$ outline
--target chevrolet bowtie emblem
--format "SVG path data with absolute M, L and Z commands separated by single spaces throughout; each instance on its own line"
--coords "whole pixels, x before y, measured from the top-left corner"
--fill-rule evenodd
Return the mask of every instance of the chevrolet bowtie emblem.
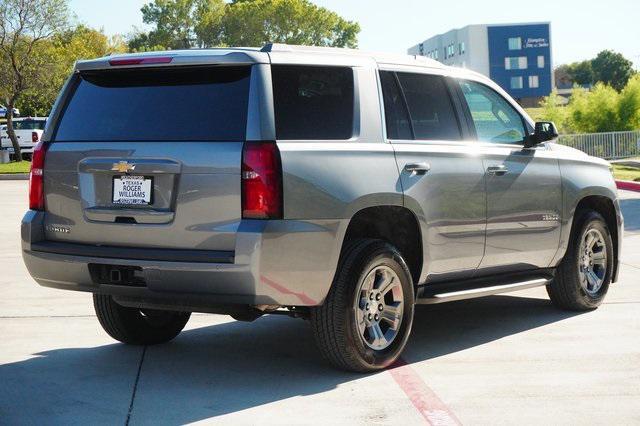
M 135 164 L 131 164 L 126 161 L 119 161 L 118 163 L 114 163 L 111 169 L 112 171 L 116 171 L 122 173 L 127 173 L 134 170 L 135 168 Z

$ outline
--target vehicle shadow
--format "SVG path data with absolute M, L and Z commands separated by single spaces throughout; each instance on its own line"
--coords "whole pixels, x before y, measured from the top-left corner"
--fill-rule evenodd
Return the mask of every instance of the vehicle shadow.
M 308 323 L 278 316 L 266 316 L 251 324 L 231 322 L 187 330 L 169 344 L 146 348 L 131 414 L 131 423 L 181 424 L 203 420 L 294 397 L 322 393 L 364 376 L 335 370 L 323 362 L 314 344 Z M 0 416 L 9 423 L 22 423 L 25 418 L 42 421 L 46 417 L 48 423 L 74 423 L 85 421 L 94 424 L 98 414 L 111 423 L 123 421 L 126 415 L 142 350 L 117 343 L 91 348 L 68 348 L 42 352 L 27 360 L 0 366 Z M 513 296 L 494 296 L 488 298 L 438 305 L 417 307 L 412 338 L 403 357 L 409 364 L 443 356 L 565 319 L 576 314 L 555 310 L 548 300 Z M 110 367 L 125 362 L 129 363 L 125 369 Z M 63 384 L 55 378 L 64 378 Z

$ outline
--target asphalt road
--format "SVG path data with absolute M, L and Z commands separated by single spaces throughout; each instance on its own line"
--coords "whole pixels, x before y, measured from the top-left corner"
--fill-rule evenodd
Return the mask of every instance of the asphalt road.
M 41 288 L 29 277 L 22 262 L 19 247 L 19 223 L 26 206 L 26 181 L 0 181 L 0 424 L 180 424 L 200 421 L 233 424 L 453 424 L 640 424 L 640 194 L 622 193 L 626 225 L 624 260 L 620 281 L 611 288 L 605 304 L 596 311 L 578 314 L 559 311 L 552 307 L 543 288 L 508 295 L 418 308 L 412 336 L 403 357 L 404 365 L 377 374 L 365 375 L 341 373 L 324 364 L 314 346 L 309 327 L 304 321 L 267 315 L 253 323 L 242 323 L 225 316 L 195 314 L 183 333 L 170 344 L 145 348 L 124 346 L 110 339 L 97 324 L 90 295 Z

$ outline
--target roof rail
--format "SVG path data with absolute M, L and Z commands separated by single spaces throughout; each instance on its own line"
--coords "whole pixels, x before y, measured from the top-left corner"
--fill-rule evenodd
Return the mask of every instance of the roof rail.
M 330 54 L 372 58 L 379 62 L 386 62 L 388 61 L 402 63 L 413 63 L 417 62 L 422 65 L 437 68 L 441 68 L 445 66 L 441 63 L 427 57 L 418 55 L 408 55 L 388 53 L 377 53 L 348 48 L 324 47 L 317 46 L 295 45 L 276 43 L 267 43 L 259 50 L 266 53 L 277 52 L 304 53 L 321 53 Z
M 367 54 L 357 49 L 330 47 L 312 46 L 302 45 L 296 45 L 277 43 L 267 43 L 259 50 L 262 52 L 317 52 L 344 54 L 356 55 L 358 54 L 365 55 Z

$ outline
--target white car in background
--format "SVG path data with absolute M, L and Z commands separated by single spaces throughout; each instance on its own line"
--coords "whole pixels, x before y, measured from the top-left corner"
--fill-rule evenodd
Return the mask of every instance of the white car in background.
M 35 144 L 40 141 L 44 130 L 47 119 L 47 117 L 26 117 L 26 118 L 13 119 L 13 125 L 21 150 L 23 156 L 28 158 L 32 155 Z M 6 126 L 4 124 L 0 130 L 0 144 L 3 149 L 7 149 L 11 155 L 14 151 L 11 141 L 8 136 Z
M 7 113 L 7 109 L 5 106 L 1 105 L 0 106 L 0 117 L 5 118 L 6 118 Z M 18 109 L 17 108 L 13 108 L 13 113 L 14 117 L 19 117 L 20 113 Z

